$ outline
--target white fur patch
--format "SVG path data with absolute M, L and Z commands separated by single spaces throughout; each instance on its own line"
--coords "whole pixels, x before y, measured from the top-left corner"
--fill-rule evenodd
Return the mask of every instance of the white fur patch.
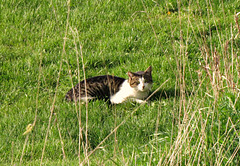
M 121 86 L 119 91 L 117 93 L 110 97 L 110 99 L 111 103 L 116 104 L 122 103 L 128 99 L 132 99 L 139 103 L 145 102 L 142 100 L 145 99 L 147 97 L 152 85 L 153 84 L 145 83 L 144 77 L 139 80 L 140 82 L 140 84 L 136 87 L 133 88 L 129 85 L 128 80 L 125 80 Z

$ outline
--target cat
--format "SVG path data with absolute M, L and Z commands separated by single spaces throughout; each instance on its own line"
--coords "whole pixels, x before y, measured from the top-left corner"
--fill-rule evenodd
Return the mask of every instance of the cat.
M 151 72 L 152 72 L 152 68 L 150 65 L 145 71 L 131 72 L 130 71 L 127 73 L 129 78 L 127 80 L 123 78 L 115 76 L 107 75 L 98 76 L 89 78 L 84 81 L 84 80 L 79 83 L 73 88 L 68 91 L 65 97 L 66 100 L 70 101 L 74 101 L 79 100 L 79 95 L 81 100 L 85 101 L 88 99 L 106 99 L 110 100 L 111 104 L 119 104 L 129 99 L 134 101 L 138 103 L 144 103 L 145 101 L 144 100 L 148 95 L 151 89 L 153 82 Z M 85 86 L 85 81 L 86 83 L 86 89 Z

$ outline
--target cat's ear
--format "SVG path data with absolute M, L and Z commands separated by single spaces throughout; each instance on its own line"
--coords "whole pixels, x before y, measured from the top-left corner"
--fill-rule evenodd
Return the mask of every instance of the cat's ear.
M 130 78 L 131 78 L 135 75 L 133 73 L 129 71 L 128 73 L 127 71 L 127 73 L 129 77 Z
M 150 73 L 151 75 L 152 67 L 150 65 L 145 71 L 145 73 Z

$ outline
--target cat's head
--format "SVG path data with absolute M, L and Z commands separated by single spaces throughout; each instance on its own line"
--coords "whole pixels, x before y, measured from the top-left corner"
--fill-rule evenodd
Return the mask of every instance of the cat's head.
M 152 67 L 150 66 L 144 71 L 132 72 L 128 72 L 129 79 L 128 80 L 129 83 L 131 87 L 139 91 L 149 91 L 151 89 L 153 81 L 152 82 L 152 77 L 151 73 L 152 71 Z

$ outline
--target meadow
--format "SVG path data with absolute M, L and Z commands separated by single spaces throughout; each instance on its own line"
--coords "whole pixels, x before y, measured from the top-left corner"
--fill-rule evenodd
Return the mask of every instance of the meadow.
M 66 1 L 62 0 L 53 1 L 41 0 L 1 0 L 0 5 L 0 165 L 174 165 L 240 165 L 240 61 L 240 0 L 234 0 L 158 0 L 154 1 L 134 0 L 104 1 L 70 0 Z M 65 93 L 81 80 L 92 76 L 109 74 L 127 78 L 127 72 L 144 70 L 151 65 L 153 69 L 152 73 L 154 84 L 147 104 L 140 104 L 129 102 L 117 105 L 111 105 L 107 102 L 99 100 L 83 103 L 68 102 L 64 100 Z

